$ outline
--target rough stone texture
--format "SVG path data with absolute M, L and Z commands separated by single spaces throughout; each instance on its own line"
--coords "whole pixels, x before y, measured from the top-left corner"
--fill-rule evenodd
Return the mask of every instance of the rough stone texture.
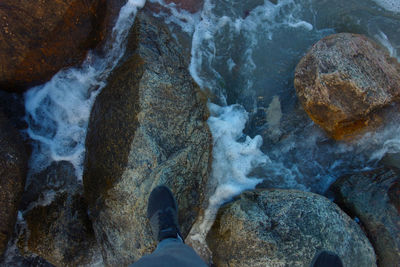
M 81 62 L 89 49 L 94 48 L 106 35 L 105 20 L 111 20 L 108 15 L 108 1 L 104 0 L 42 0 L 38 1 L 24 0 L 2 0 L 0 6 L 0 88 L 19 92 L 29 86 L 44 82 L 49 79 L 61 68 L 77 64 Z M 112 0 L 116 2 L 121 0 Z
M 29 206 L 32 202 L 35 206 L 38 200 L 46 198 L 46 193 L 51 192 L 56 193 L 60 191 L 71 191 L 71 188 L 77 188 L 77 179 L 75 175 L 75 170 L 73 166 L 70 162 L 64 161 L 60 161 L 58 162 L 54 162 L 48 167 L 44 170 L 38 173 L 34 173 L 28 177 L 26 188 L 23 194 L 20 207 L 21 210 L 25 210 L 29 209 Z
M 376 251 L 379 266 L 400 266 L 400 174 L 398 170 L 393 168 L 382 168 L 377 170 L 365 172 L 343 177 L 336 181 L 332 186 L 337 195 L 337 203 L 351 214 L 359 218 L 363 225 Z
M 350 137 L 369 127 L 376 127 L 382 119 L 375 113 L 388 105 L 399 100 L 400 88 L 400 65 L 396 59 L 390 57 L 387 51 L 379 46 L 371 40 L 361 35 L 346 33 L 330 35 L 316 43 L 298 65 L 296 69 L 294 83 L 298 97 L 308 115 L 330 135 L 337 140 Z
M 174 3 L 178 8 L 188 11 L 191 13 L 195 13 L 199 11 L 200 11 L 203 6 L 204 2 L 203 0 L 165 0 L 165 3 L 170 4 L 170 3 Z
M 97 245 L 92 226 L 87 214 L 87 208 L 82 194 L 83 189 L 76 179 L 73 166 L 68 162 L 62 161 L 60 162 L 55 162 L 43 171 L 31 177 L 30 181 L 24 194 L 22 207 L 27 209 L 22 213 L 27 225 L 19 233 L 18 245 L 22 253 L 27 256 L 33 253 L 43 258 L 56 266 L 90 266 L 97 262 L 101 262 L 101 255 L 99 246 Z
M 245 192 L 235 201 L 220 209 L 217 219 L 207 237 L 207 241 L 213 254 L 214 263 L 219 267 L 228 266 L 232 267 L 239 266 L 283 266 L 287 267 L 300 266 L 309 266 L 315 254 L 322 249 L 332 251 L 340 256 L 345 266 L 377 266 L 373 248 L 358 225 L 332 202 L 322 196 L 311 193 L 292 190 L 266 190 Z
M 188 62 L 181 54 L 180 47 L 171 36 L 166 26 L 160 21 L 148 15 L 146 11 L 140 11 L 136 18 L 134 26 L 130 34 L 125 61 L 112 73 L 107 85 L 98 96 L 91 113 L 86 141 L 87 149 L 83 179 L 85 194 L 98 243 L 102 245 L 102 254 L 106 264 L 112 266 L 123 266 L 135 261 L 145 254 L 151 252 L 155 245 L 146 216 L 147 200 L 152 188 L 159 184 L 167 184 L 175 194 L 179 205 L 179 220 L 185 237 L 196 218 L 204 198 L 203 192 L 209 175 L 211 155 L 211 135 L 206 122 L 208 113 L 203 96 L 187 70 Z
M 0 256 L 2 255 L 7 244 L 7 242 L 13 232 L 17 216 L 18 207 L 25 184 L 27 165 L 27 156 L 23 142 L 18 132 L 0 110 Z

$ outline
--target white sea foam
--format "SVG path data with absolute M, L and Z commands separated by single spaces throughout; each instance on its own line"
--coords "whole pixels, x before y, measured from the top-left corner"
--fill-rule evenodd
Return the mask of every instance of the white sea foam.
M 219 50 L 224 55 L 234 52 L 236 57 L 241 57 L 240 62 L 242 72 L 250 75 L 256 68 L 254 57 L 254 49 L 258 47 L 260 41 L 264 36 L 271 40 L 279 27 L 302 28 L 310 32 L 314 28 L 312 24 L 302 19 L 298 13 L 301 13 L 301 5 L 292 0 L 287 0 L 279 1 L 276 6 L 269 1 L 265 1 L 264 4 L 257 6 L 245 15 L 240 13 L 244 11 L 234 12 L 233 10 L 231 15 L 216 15 L 215 9 L 217 5 L 217 1 L 206 0 L 201 14 L 201 19 L 195 26 L 195 30 L 192 40 L 191 60 L 189 68 L 191 74 L 195 81 L 203 88 L 211 89 L 215 94 L 221 98 L 225 97 L 223 90 L 218 82 L 222 79 L 214 64 L 224 56 L 218 55 Z M 237 54 L 236 39 L 246 43 L 246 50 L 242 53 Z M 248 83 L 242 87 L 242 91 L 251 93 L 253 84 L 251 79 L 248 79 Z M 228 41 L 221 43 L 220 39 Z M 239 63 L 234 60 L 237 65 Z
M 71 162 L 76 170 L 77 177 L 81 180 L 82 172 L 82 167 L 85 150 L 84 144 L 89 116 L 92 105 L 97 95 L 105 85 L 105 80 L 110 72 L 116 65 L 123 54 L 125 49 L 125 41 L 130 28 L 133 23 L 135 15 L 138 9 L 144 6 L 146 0 L 129 0 L 120 10 L 119 16 L 113 29 L 111 38 L 106 45 L 107 51 L 103 57 L 89 53 L 81 67 L 70 68 L 59 72 L 46 84 L 32 88 L 25 94 L 26 119 L 29 125 L 28 133 L 31 138 L 36 141 L 30 164 L 34 172 L 45 168 L 53 161 L 66 160 Z
M 193 227 L 188 238 L 205 246 L 205 237 L 213 223 L 220 206 L 245 190 L 254 188 L 257 184 L 266 179 L 266 172 L 261 176 L 254 177 L 251 173 L 258 168 L 267 166 L 273 176 L 281 175 L 284 185 L 304 189 L 295 179 L 298 169 L 289 169 L 280 162 L 274 162 L 265 154 L 261 151 L 262 141 L 261 135 L 250 138 L 242 133 L 249 118 L 248 114 L 242 105 L 226 105 L 226 96 L 223 85 L 218 84 L 222 77 L 215 64 L 224 57 L 217 54 L 219 48 L 223 55 L 229 56 L 224 62 L 230 73 L 238 63 L 233 57 L 240 56 L 240 69 L 250 77 L 257 67 L 253 57 L 253 49 L 258 46 L 259 36 L 268 36 L 271 40 L 274 33 L 274 29 L 280 25 L 294 28 L 301 27 L 312 31 L 312 25 L 291 15 L 297 7 L 291 0 L 280 1 L 278 5 L 274 5 L 268 1 L 250 11 L 248 15 L 238 17 L 234 11 L 232 16 L 224 15 L 220 16 L 215 14 L 216 1 L 206 0 L 201 15 L 201 21 L 196 25 L 192 40 L 191 62 L 189 69 L 192 76 L 201 88 L 209 88 L 224 106 L 209 104 L 211 115 L 208 122 L 214 140 L 212 174 L 209 182 L 214 191 L 207 203 L 207 208 L 203 217 Z M 268 116 L 272 127 L 277 126 L 281 117 L 279 98 L 276 98 L 271 105 Z M 242 54 L 237 55 L 234 39 L 240 37 L 247 45 Z M 244 92 L 251 93 L 254 81 L 248 78 L 242 87 Z M 282 19 L 282 11 L 288 8 L 291 9 Z M 274 131 L 275 135 L 279 134 L 279 129 Z M 225 38 L 229 40 L 224 43 Z
M 398 0 L 374 0 L 376 3 L 385 9 L 389 11 L 396 12 L 400 12 L 400 1 Z
M 164 2 L 166 1 L 160 0 L 150 0 L 150 2 L 159 4 L 168 10 L 169 10 L 170 14 L 166 14 L 161 12 L 160 14 L 153 14 L 157 16 L 162 16 L 166 18 L 165 21 L 167 24 L 174 23 L 178 25 L 185 32 L 190 34 L 194 32 L 195 28 L 195 26 L 199 21 L 200 15 L 200 11 L 194 14 L 191 13 L 185 10 L 179 9 L 177 8 L 175 3 L 172 2 L 168 4 Z
M 248 119 L 248 114 L 241 105 L 221 106 L 209 103 L 209 109 L 211 113 L 208 122 L 213 138 L 213 158 L 212 173 L 210 179 L 211 184 L 215 191 L 208 201 L 208 206 L 205 212 L 203 220 L 197 223 L 196 230 L 191 233 L 190 238 L 203 243 L 205 237 L 213 223 L 216 215 L 220 206 L 245 190 L 254 188 L 262 179 L 250 176 L 250 172 L 255 168 L 261 165 L 270 162 L 269 158 L 261 152 L 260 148 L 262 144 L 262 140 L 261 136 L 256 136 L 252 138 L 243 135 L 243 130 Z

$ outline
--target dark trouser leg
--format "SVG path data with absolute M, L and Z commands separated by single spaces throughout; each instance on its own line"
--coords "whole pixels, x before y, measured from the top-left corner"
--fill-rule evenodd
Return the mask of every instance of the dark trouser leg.
M 156 250 L 151 254 L 143 257 L 138 261 L 129 266 L 132 267 L 158 267 L 162 266 L 167 267 L 171 266 L 192 267 L 205 267 L 207 266 L 204 262 L 196 253 L 191 247 L 183 243 L 181 239 L 177 238 L 168 238 L 161 241 L 158 245 Z

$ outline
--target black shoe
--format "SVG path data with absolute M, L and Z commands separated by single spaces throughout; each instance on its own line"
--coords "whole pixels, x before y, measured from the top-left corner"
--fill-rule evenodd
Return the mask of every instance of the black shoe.
M 331 252 L 326 251 L 322 251 L 316 255 L 313 260 L 311 264 L 311 267 L 343 267 L 343 265 L 341 259 L 335 254 Z
M 156 240 L 161 241 L 167 238 L 179 238 L 182 240 L 179 228 L 178 221 L 178 214 L 177 205 L 174 197 L 172 193 L 168 187 L 164 186 L 158 186 L 154 188 L 149 197 L 148 203 L 147 216 L 150 221 L 151 226 L 153 235 Z

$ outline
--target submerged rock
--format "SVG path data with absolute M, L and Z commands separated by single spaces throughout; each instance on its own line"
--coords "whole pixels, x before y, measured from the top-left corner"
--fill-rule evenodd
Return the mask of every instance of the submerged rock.
M 59 162 L 55 162 L 43 171 L 31 177 L 30 182 L 24 195 L 22 208 L 26 211 L 23 212 L 24 226 L 19 232 L 18 243 L 21 253 L 29 258 L 30 254 L 38 255 L 55 266 L 91 266 L 96 263 L 102 263 L 100 249 L 96 242 L 92 226 L 87 213 L 87 208 L 83 196 L 83 189 L 76 178 L 74 168 L 71 163 L 64 161 Z
M 221 208 L 214 224 L 207 237 L 207 241 L 213 253 L 213 261 L 218 267 L 231 266 L 309 266 L 315 254 L 321 250 L 326 250 L 334 252 L 339 255 L 345 266 L 376 266 L 376 260 L 373 248 L 359 226 L 333 203 L 324 197 L 316 194 L 291 190 L 267 190 L 247 192 L 240 195 L 239 199 Z
M 105 25 L 105 20 L 112 20 L 108 15 L 107 0 L 44 0 L 40 1 L 20 0 L 2 0 L 0 7 L 0 88 L 20 91 L 29 86 L 41 83 L 46 81 L 62 68 L 80 63 L 84 58 L 88 50 L 95 47 L 104 36 L 106 32 Z M 117 2 L 121 0 L 113 0 Z
M 129 264 L 137 260 L 143 255 L 152 251 L 155 245 L 146 216 L 147 200 L 152 188 L 160 184 L 167 184 L 175 194 L 179 205 L 179 219 L 183 236 L 187 234 L 201 208 L 204 197 L 204 190 L 210 171 L 211 149 L 212 144 L 210 131 L 206 122 L 208 114 L 204 98 L 188 72 L 188 61 L 182 56 L 180 47 L 162 22 L 149 16 L 146 10 L 138 13 L 134 26 L 130 34 L 125 62 L 113 71 L 106 86 L 98 96 L 91 113 L 86 141 L 86 154 L 83 179 L 85 195 L 89 205 L 89 210 L 98 243 L 102 245 L 102 254 L 106 264 L 112 266 Z
M 399 100 L 400 90 L 400 65 L 396 59 L 390 57 L 387 51 L 365 36 L 347 33 L 341 33 L 329 36 L 316 43 L 297 66 L 294 80 L 296 91 L 300 101 L 308 115 L 330 135 L 336 139 L 343 139 L 359 133 L 368 127 L 373 127 L 378 125 L 381 119 L 376 113 L 382 109 Z
M 400 262 L 400 174 L 398 170 L 394 168 L 381 168 L 381 169 L 345 176 L 336 181 L 332 186 L 333 191 L 335 191 L 337 196 L 337 203 L 350 213 L 360 219 L 376 251 L 379 266 L 399 266 Z
M 18 206 L 21 198 L 25 183 L 27 167 L 27 157 L 23 141 L 18 132 L 0 110 L 0 256 L 2 255 L 6 247 L 8 240 L 13 232 L 15 223 L 17 218 Z

